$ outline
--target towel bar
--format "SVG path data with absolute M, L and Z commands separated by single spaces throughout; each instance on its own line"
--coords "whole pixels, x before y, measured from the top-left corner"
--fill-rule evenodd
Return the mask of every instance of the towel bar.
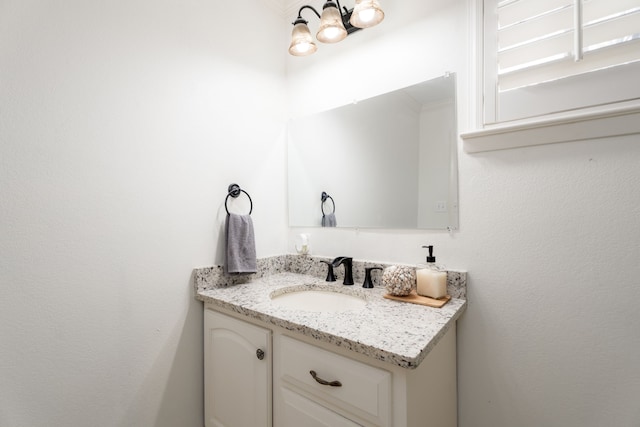
M 239 185 L 234 183 L 229 185 L 228 189 L 228 193 L 225 199 L 225 209 L 228 215 L 230 215 L 227 204 L 229 197 L 238 198 L 241 192 L 245 194 L 248 198 L 250 202 L 250 205 L 249 216 L 252 212 L 253 205 L 251 197 L 249 195 L 245 190 L 241 189 Z

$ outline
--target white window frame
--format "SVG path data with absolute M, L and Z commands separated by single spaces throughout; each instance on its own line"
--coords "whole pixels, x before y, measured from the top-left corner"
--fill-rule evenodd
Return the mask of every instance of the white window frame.
M 485 71 L 485 60 L 491 60 L 493 53 L 485 51 L 484 0 L 469 0 L 472 18 L 472 34 L 477 34 L 475 49 L 476 60 L 472 63 L 477 77 L 475 94 L 477 110 L 475 117 L 475 130 L 463 133 L 464 149 L 468 152 L 476 152 L 544 144 L 592 139 L 634 134 L 640 134 L 640 98 L 629 99 L 617 102 L 609 102 L 575 108 L 569 108 L 556 112 L 540 114 L 531 117 L 500 122 L 492 120 L 491 111 L 487 117 L 486 111 L 495 107 L 495 100 L 488 91 L 495 87 L 495 83 L 486 84 Z M 490 28 L 487 33 L 491 36 L 496 29 Z M 604 70 L 600 75 L 606 75 L 608 70 Z M 635 79 L 640 85 L 640 78 Z

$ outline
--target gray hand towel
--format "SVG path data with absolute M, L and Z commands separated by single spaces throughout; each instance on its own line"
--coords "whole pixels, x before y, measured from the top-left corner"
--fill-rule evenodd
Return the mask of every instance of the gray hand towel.
M 232 214 L 227 215 L 225 227 L 226 241 L 226 250 L 225 271 L 229 274 L 246 274 L 255 273 L 257 269 L 255 242 L 253 224 L 250 215 Z
M 337 221 L 334 213 L 330 213 L 322 216 L 322 227 L 336 227 L 337 225 Z

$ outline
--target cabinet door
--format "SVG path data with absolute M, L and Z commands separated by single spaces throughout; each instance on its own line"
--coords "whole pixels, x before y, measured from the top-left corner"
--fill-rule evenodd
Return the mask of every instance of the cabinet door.
M 272 423 L 271 374 L 271 346 L 270 331 L 206 308 L 204 315 L 205 399 L 205 427 L 232 427 L 259 426 L 270 427 Z

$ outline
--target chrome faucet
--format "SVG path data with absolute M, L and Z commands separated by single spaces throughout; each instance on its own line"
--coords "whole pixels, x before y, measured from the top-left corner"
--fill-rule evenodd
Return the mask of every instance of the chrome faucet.
M 349 257 L 342 256 L 334 259 L 331 264 L 334 267 L 339 267 L 340 265 L 344 265 L 344 269 L 345 273 L 344 278 L 343 285 L 352 285 L 354 284 L 352 268 L 352 262 L 353 258 Z

